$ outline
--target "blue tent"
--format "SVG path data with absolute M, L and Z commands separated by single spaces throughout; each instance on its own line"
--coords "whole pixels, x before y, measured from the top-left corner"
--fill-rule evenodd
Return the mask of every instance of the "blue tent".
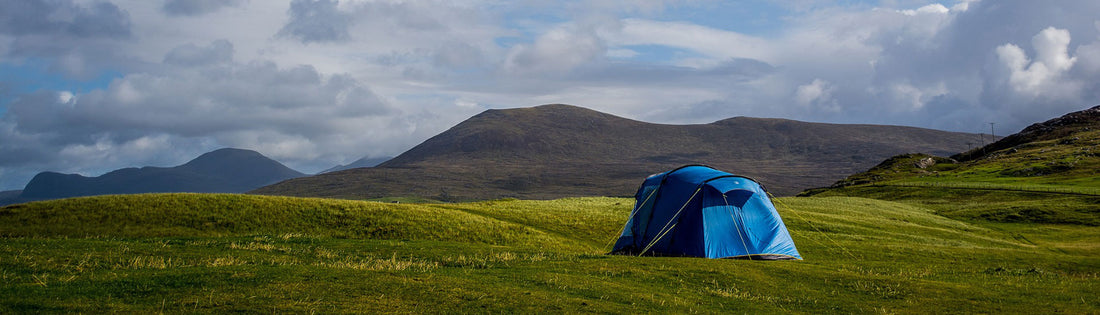
M 688 165 L 670 171 L 649 176 L 635 194 L 636 204 L 612 252 L 620 254 L 678 256 L 774 260 L 779 259 L 801 259 L 787 229 L 762 185 L 750 178 L 735 175 L 700 165 Z

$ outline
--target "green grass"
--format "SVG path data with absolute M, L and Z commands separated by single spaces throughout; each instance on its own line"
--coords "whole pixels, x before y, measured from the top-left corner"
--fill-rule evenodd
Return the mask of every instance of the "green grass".
M 1044 191 L 1037 188 L 1030 190 L 1014 190 L 1010 187 L 992 188 L 975 188 L 964 183 L 956 183 L 956 186 L 893 185 L 888 183 L 883 185 L 863 185 L 838 188 L 816 193 L 815 196 L 855 196 L 900 202 L 933 210 L 939 215 L 972 222 L 978 221 L 997 222 L 1077 224 L 1092 226 L 1100 226 L 1100 196 Z
M 633 200 L 614 198 L 574 198 L 545 201 L 501 200 L 454 204 L 417 204 L 237 195 L 158 194 L 92 197 L 23 204 L 0 209 L 0 313 L 39 312 L 121 312 L 220 313 L 233 312 L 326 313 L 583 312 L 740 313 L 751 312 L 838 313 L 1091 313 L 1100 308 L 1100 228 L 1081 225 L 960 221 L 935 214 L 940 211 L 923 205 L 847 197 L 779 198 L 780 212 L 805 260 L 772 262 L 662 257 L 604 256 L 629 212 Z
M 935 210 L 937 214 L 968 221 L 1062 223 L 1100 226 L 1100 153 L 1100 130 L 1078 128 L 1047 140 L 1020 143 L 1011 147 L 985 154 L 964 162 L 921 154 L 898 155 L 865 172 L 852 175 L 828 188 L 809 190 L 801 195 L 863 197 L 902 202 Z M 934 159 L 935 165 L 917 166 L 918 161 Z

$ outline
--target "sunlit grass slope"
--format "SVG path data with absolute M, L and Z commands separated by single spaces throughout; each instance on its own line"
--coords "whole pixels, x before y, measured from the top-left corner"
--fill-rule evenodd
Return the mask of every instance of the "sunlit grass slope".
M 630 211 L 632 199 L 580 198 L 543 201 L 503 200 L 455 204 L 408 204 L 262 196 L 194 194 L 157 194 L 79 198 L 0 207 L 0 313 L 25 312 L 291 312 L 359 313 L 368 312 L 653 312 L 936 313 L 979 312 L 1002 313 L 1051 312 L 1089 313 L 1100 309 L 1100 244 L 1100 229 L 1083 225 L 971 224 L 935 215 L 931 209 L 899 203 L 851 197 L 781 198 L 780 212 L 805 260 L 771 262 L 690 258 L 604 256 Z
M 1082 224 L 1100 227 L 1100 130 L 1083 128 L 1052 139 L 1028 142 L 990 152 L 973 160 L 960 162 L 945 158 L 919 154 L 898 155 L 865 172 L 852 175 L 828 188 L 809 190 L 801 195 L 832 196 L 854 196 L 904 202 L 937 210 L 939 214 L 959 219 L 1001 222 L 1032 222 Z

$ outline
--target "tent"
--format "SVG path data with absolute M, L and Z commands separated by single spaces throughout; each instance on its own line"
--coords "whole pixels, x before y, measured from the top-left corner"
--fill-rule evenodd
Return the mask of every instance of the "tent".
M 801 259 L 792 239 L 763 186 L 751 178 L 735 175 L 702 165 L 688 165 L 670 171 L 648 176 L 635 195 L 636 203 L 611 253 L 617 254 L 650 255 L 773 260 L 782 259 Z

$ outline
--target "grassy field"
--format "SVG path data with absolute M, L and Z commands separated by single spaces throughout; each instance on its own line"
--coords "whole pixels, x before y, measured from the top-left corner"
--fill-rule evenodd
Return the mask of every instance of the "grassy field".
M 451 312 L 637 312 L 713 313 L 722 312 L 865 313 L 1096 313 L 1100 306 L 1100 227 L 1077 224 L 994 223 L 977 220 L 960 220 L 937 215 L 950 207 L 839 196 L 779 199 L 780 212 L 805 260 L 771 262 L 690 258 L 609 256 L 604 254 L 622 226 L 633 200 L 613 198 L 580 198 L 543 201 L 505 200 L 450 204 L 418 204 L 219 194 L 163 194 L 91 197 L 31 203 L 0 208 L 0 312 L 166 312 L 170 313 L 281 312 L 359 313 L 364 312 L 432 313 Z
M 971 154 L 971 160 L 959 162 L 951 159 L 920 154 L 911 154 L 895 156 L 864 172 L 852 175 L 828 188 L 810 190 L 801 195 L 826 196 L 853 196 L 900 202 L 934 210 L 938 214 L 956 219 L 998 222 L 1026 222 L 1063 223 L 1100 226 L 1100 147 L 1100 131 L 1094 128 L 1071 128 L 1042 137 L 1036 136 L 1039 140 L 1017 143 L 1012 146 L 978 155 Z

